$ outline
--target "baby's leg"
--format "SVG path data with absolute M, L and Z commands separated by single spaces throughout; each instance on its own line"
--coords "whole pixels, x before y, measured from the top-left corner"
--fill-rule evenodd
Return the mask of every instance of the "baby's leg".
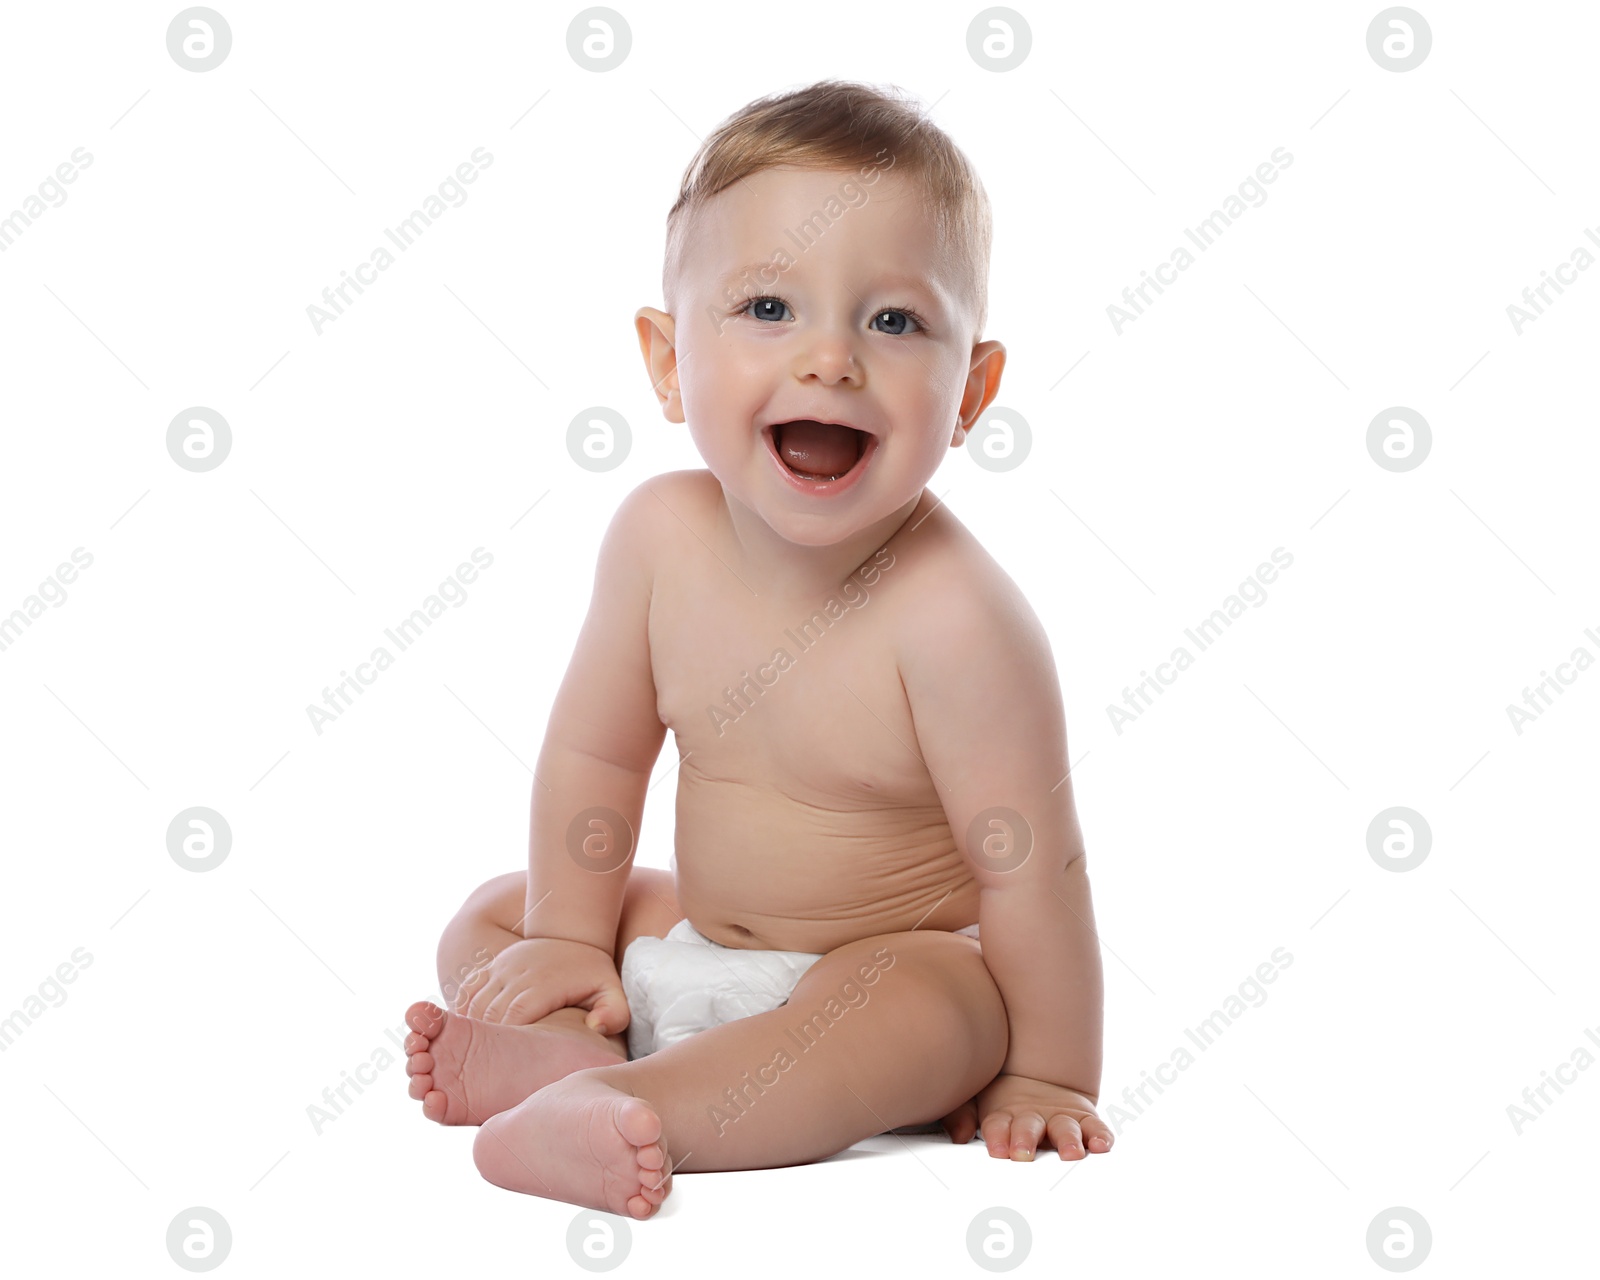
M 412 1032 L 406 1041 L 411 1096 L 423 1101 L 425 1117 L 447 1124 L 477 1124 L 572 1071 L 627 1060 L 627 1034 L 602 1035 L 586 1027 L 582 1008 L 561 1009 L 530 1025 L 492 1023 L 466 1018 L 427 1001 L 410 1006 L 406 1018 Z M 439 945 L 438 964 L 442 994 L 453 1005 L 462 977 L 522 937 L 517 930 L 525 908 L 526 872 L 516 872 L 490 880 L 474 892 L 446 929 Z M 627 946 L 638 936 L 664 936 L 682 915 L 677 906 L 671 872 L 636 867 L 630 872 L 619 923 L 614 960 L 619 967 Z
M 573 1072 L 485 1124 L 474 1145 L 475 1162 L 486 1178 L 504 1187 L 646 1218 L 670 1189 L 669 1168 L 691 1172 L 775 1167 L 818 1160 L 890 1128 L 936 1121 L 979 1092 L 999 1072 L 1009 1045 L 1005 1006 L 973 939 L 942 931 L 912 931 L 863 939 L 825 955 L 801 978 L 785 1007 L 713 1028 L 645 1058 Z M 871 986 L 862 982 L 859 969 L 876 965 L 879 974 Z M 662 1150 L 672 1163 L 654 1176 Z

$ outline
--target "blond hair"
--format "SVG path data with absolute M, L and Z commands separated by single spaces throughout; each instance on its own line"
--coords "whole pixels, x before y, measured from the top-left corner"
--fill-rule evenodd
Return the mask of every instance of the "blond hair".
M 925 118 L 915 99 L 892 85 L 886 90 L 856 82 L 825 80 L 794 90 L 757 99 L 733 114 L 706 138 L 685 171 L 678 196 L 668 215 L 662 292 L 669 311 L 673 309 L 673 287 L 695 213 L 718 193 L 755 173 L 785 165 L 809 169 L 892 169 L 920 182 L 935 218 L 940 241 L 955 246 L 976 321 L 975 336 L 981 334 L 986 318 L 992 223 L 988 199 L 974 168 L 949 136 Z

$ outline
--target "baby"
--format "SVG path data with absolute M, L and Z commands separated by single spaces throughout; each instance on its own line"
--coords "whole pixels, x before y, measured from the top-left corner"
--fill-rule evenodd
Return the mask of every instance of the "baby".
M 963 153 L 902 97 L 853 83 L 827 82 L 750 104 L 716 129 L 692 162 L 668 221 L 663 310 L 644 306 L 634 320 L 650 379 L 667 421 L 685 424 L 708 468 L 652 477 L 624 498 L 601 544 L 590 610 L 551 711 L 532 794 L 529 867 L 483 884 L 444 931 L 437 961 L 449 1012 L 425 1001 L 407 1010 L 410 1093 L 434 1122 L 481 1125 L 473 1151 L 479 1172 L 499 1186 L 644 1219 L 671 1193 L 673 1171 L 749 1170 L 820 1160 L 870 1136 L 915 1126 L 965 1144 L 979 1132 L 991 1157 L 1028 1161 L 1047 1143 L 1065 1160 L 1111 1149 L 1113 1133 L 1095 1112 L 1101 1067 L 1102 977 L 1082 837 L 1074 808 L 1060 692 L 1047 635 L 1018 588 L 925 484 L 996 398 L 1006 353 L 983 339 L 990 237 L 987 197 Z M 674 870 L 631 866 L 649 778 L 669 727 L 679 749 Z

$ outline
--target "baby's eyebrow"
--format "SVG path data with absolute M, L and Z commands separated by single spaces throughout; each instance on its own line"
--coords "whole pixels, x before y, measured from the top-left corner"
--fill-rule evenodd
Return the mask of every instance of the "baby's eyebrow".
M 871 287 L 878 289 L 903 289 L 920 291 L 936 302 L 942 302 L 944 295 L 937 285 L 925 274 L 910 274 L 890 272 L 874 276 L 871 281 Z
M 717 283 L 722 286 L 729 287 L 742 280 L 753 278 L 753 282 L 760 288 L 762 274 L 771 275 L 778 270 L 774 262 L 770 259 L 753 262 L 730 270 L 718 278 Z
M 753 262 L 730 270 L 717 278 L 717 285 L 726 292 L 733 292 L 736 285 L 746 280 L 753 291 L 782 288 L 789 270 L 780 268 L 770 259 Z M 936 306 L 944 305 L 946 294 L 927 275 L 918 273 L 886 272 L 872 275 L 863 287 L 863 291 L 916 290 Z

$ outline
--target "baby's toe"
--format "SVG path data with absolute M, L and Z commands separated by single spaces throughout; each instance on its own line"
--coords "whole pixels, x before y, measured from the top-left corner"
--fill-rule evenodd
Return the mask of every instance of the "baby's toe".
M 405 1021 L 412 1030 L 430 1038 L 438 1035 L 444 1024 L 444 1010 L 430 1001 L 417 1001 L 407 1009 Z
M 657 1205 L 648 1200 L 642 1195 L 637 1195 L 630 1198 L 628 1202 L 628 1211 L 633 1218 L 641 1220 L 647 1218 L 656 1211 Z
M 652 1108 L 642 1101 L 630 1098 L 618 1109 L 615 1122 L 618 1131 L 628 1143 L 639 1149 L 659 1143 L 662 1133 L 661 1121 Z
M 636 1148 L 635 1156 L 641 1187 L 639 1195 L 652 1206 L 659 1206 L 671 1191 L 671 1176 L 672 1170 L 664 1134 L 659 1139 Z
M 661 1170 L 666 1162 L 665 1150 L 661 1144 L 653 1143 L 639 1148 L 636 1154 L 637 1162 L 643 1172 L 653 1172 Z M 660 1179 L 658 1175 L 649 1181 L 656 1181 Z
M 423 1111 L 425 1118 L 436 1122 L 443 1123 L 447 1112 L 448 1098 L 445 1092 L 438 1090 L 430 1090 L 423 1098 Z

